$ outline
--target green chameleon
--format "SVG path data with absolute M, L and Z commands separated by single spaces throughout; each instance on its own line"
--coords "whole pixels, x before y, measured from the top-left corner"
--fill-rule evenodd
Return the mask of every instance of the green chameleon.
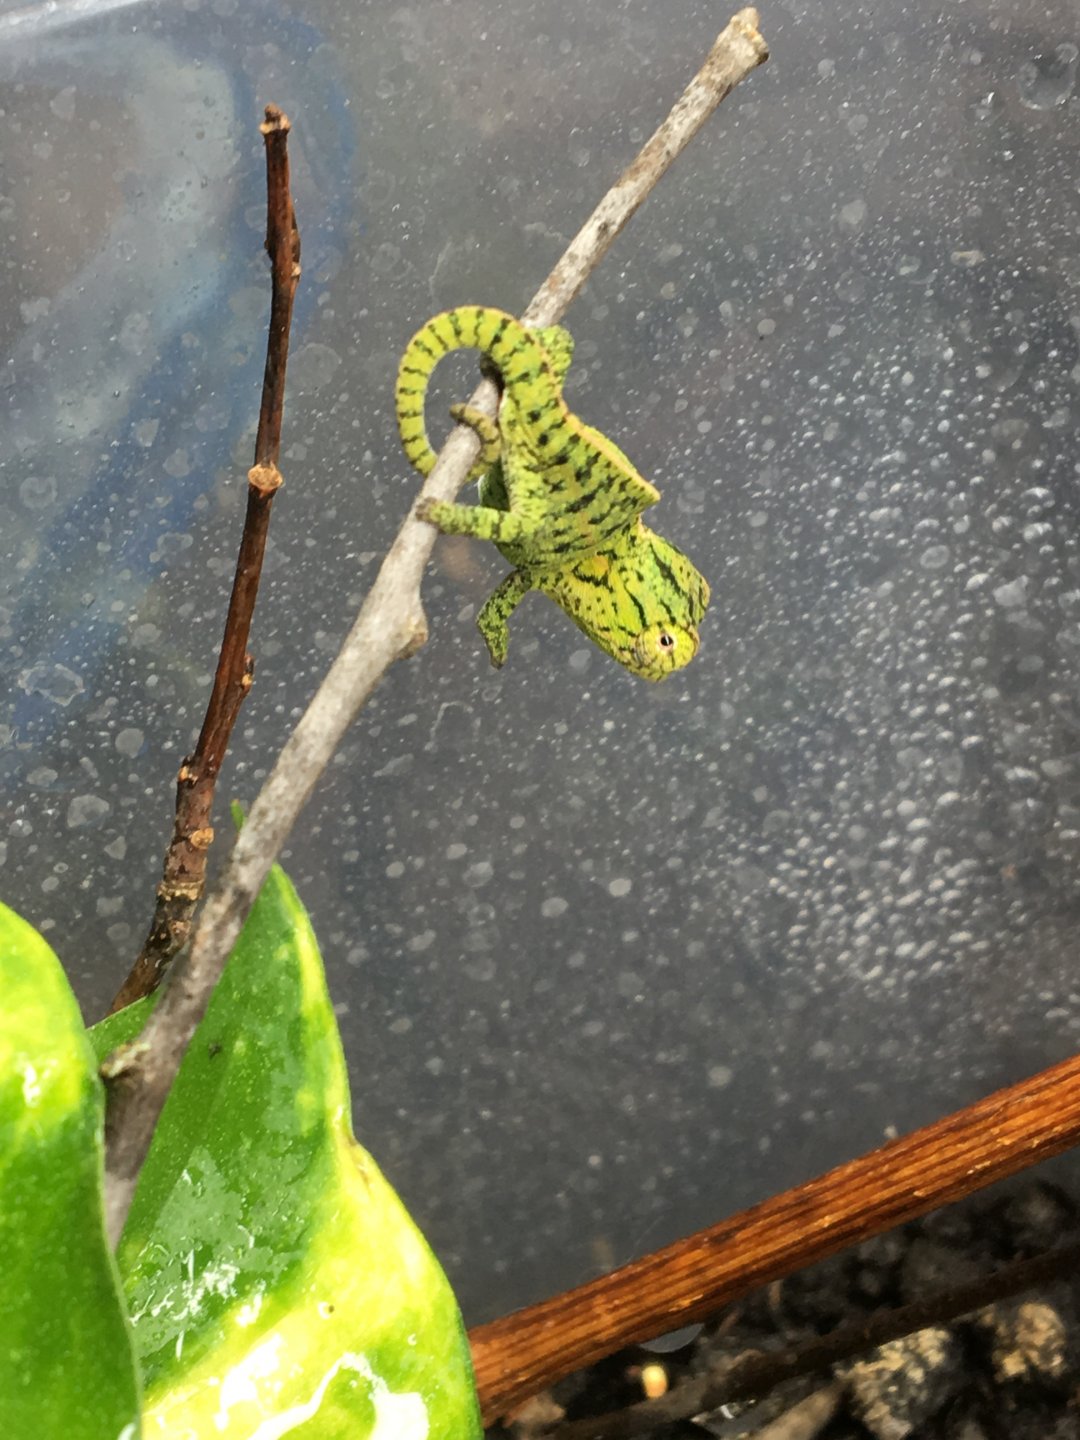
M 698 626 L 709 600 L 709 586 L 685 555 L 642 523 L 640 513 L 659 499 L 659 492 L 639 474 L 617 445 L 570 412 L 561 389 L 573 352 L 573 338 L 561 327 L 531 330 L 495 307 L 464 306 L 436 315 L 410 341 L 401 360 L 396 385 L 396 413 L 408 460 L 423 474 L 430 473 L 436 458 L 424 426 L 424 401 L 431 374 L 443 355 L 460 348 L 481 349 L 483 365 L 502 382 L 498 424 L 469 406 L 454 406 L 450 414 L 475 429 L 482 442 L 481 456 L 469 478 L 479 478 L 479 506 L 425 500 L 416 513 L 446 534 L 465 534 L 492 541 L 514 569 L 483 606 L 477 622 L 495 667 L 505 663 L 509 641 L 507 620 L 531 588 L 549 595 L 593 642 L 634 673 L 655 682 L 689 663 L 699 648 Z

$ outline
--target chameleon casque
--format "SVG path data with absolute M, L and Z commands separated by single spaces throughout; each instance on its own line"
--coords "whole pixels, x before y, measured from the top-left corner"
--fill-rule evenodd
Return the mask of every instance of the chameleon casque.
M 656 682 L 689 663 L 699 648 L 698 626 L 710 598 L 709 586 L 686 556 L 643 524 L 640 514 L 660 497 L 612 440 L 583 423 L 566 405 L 561 389 L 573 352 L 573 339 L 563 327 L 529 330 L 509 314 L 491 307 L 463 306 L 435 315 L 410 341 L 401 360 L 396 385 L 396 413 L 403 446 L 411 464 L 425 476 L 437 460 L 424 423 L 424 401 L 431 375 L 440 358 L 454 350 L 474 347 L 482 352 L 482 367 L 502 384 L 498 423 L 468 406 L 454 406 L 450 414 L 476 430 L 482 442 L 481 456 L 469 478 L 479 478 L 479 505 L 425 501 L 416 513 L 446 534 L 465 534 L 492 541 L 514 568 L 482 607 L 477 622 L 495 667 L 505 663 L 509 640 L 507 620 L 532 588 L 549 595 L 593 642 L 635 674 Z

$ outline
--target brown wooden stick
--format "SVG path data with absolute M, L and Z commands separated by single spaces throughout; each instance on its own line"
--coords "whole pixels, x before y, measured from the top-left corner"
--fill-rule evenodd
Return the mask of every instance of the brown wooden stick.
M 156 990 L 172 957 L 186 944 L 196 907 L 204 889 L 208 850 L 213 840 L 212 811 L 216 783 L 235 722 L 252 682 L 253 662 L 246 649 L 259 585 L 273 498 L 283 481 L 278 468 L 288 350 L 293 304 L 300 273 L 300 241 L 290 191 L 287 139 L 291 123 L 278 107 L 268 104 L 261 130 L 265 140 L 268 202 L 266 248 L 271 258 L 272 295 L 262 396 L 253 467 L 249 472 L 246 514 L 215 678 L 197 745 L 179 769 L 173 834 L 164 859 L 151 926 L 135 963 L 112 1003 L 111 1013 Z
M 487 1424 L 557 1380 L 620 1348 L 714 1314 L 722 1306 L 833 1253 L 974 1192 L 1067 1149 L 1080 1140 L 1080 1057 L 1075 1057 L 695 1234 L 579 1287 L 469 1331 L 482 1414 Z
M 1068 1277 L 1080 1264 L 1079 1240 L 1003 1266 L 989 1274 L 896 1308 L 879 1310 L 825 1334 L 779 1350 L 750 1352 L 714 1367 L 711 1373 L 693 1376 L 659 1399 L 631 1405 L 617 1412 L 561 1424 L 551 1432 L 551 1440 L 627 1440 L 733 1402 L 760 1399 L 781 1383 L 822 1369 L 932 1325 L 945 1325 L 997 1302 Z

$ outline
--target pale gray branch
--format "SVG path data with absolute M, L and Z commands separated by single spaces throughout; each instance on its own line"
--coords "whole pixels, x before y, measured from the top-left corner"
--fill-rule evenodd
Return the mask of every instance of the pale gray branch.
M 290 738 L 251 809 L 220 882 L 203 909 L 190 948 L 176 960 L 173 973 L 138 1045 L 114 1057 L 108 1069 L 109 1091 L 106 1124 L 105 1204 L 110 1243 L 118 1241 L 155 1125 L 177 1069 L 267 872 L 345 731 L 393 663 L 415 652 L 428 635 L 419 590 L 436 531 L 409 512 L 333 665 Z M 757 31 L 758 13 L 750 7 L 739 12 L 719 36 L 702 67 L 660 128 L 592 213 L 522 317 L 533 326 L 554 324 L 656 182 L 734 85 L 765 60 L 769 51 Z M 480 450 L 474 431 L 458 426 L 450 435 L 420 493 L 426 497 L 453 499 Z M 484 381 L 470 403 L 494 417 L 498 396 L 493 382 Z

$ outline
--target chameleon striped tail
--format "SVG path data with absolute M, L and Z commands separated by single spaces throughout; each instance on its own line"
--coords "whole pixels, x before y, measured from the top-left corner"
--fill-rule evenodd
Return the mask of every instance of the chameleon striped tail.
M 429 474 L 437 459 L 425 427 L 424 402 L 430 378 L 440 359 L 454 350 L 475 348 L 487 355 L 500 372 L 504 389 L 537 393 L 537 407 L 529 414 L 532 424 L 543 423 L 552 443 L 567 424 L 569 412 L 561 396 L 561 382 L 540 339 L 511 315 L 494 307 L 460 306 L 434 316 L 412 337 L 399 364 L 395 393 L 395 407 L 403 446 L 410 463 L 423 475 Z

